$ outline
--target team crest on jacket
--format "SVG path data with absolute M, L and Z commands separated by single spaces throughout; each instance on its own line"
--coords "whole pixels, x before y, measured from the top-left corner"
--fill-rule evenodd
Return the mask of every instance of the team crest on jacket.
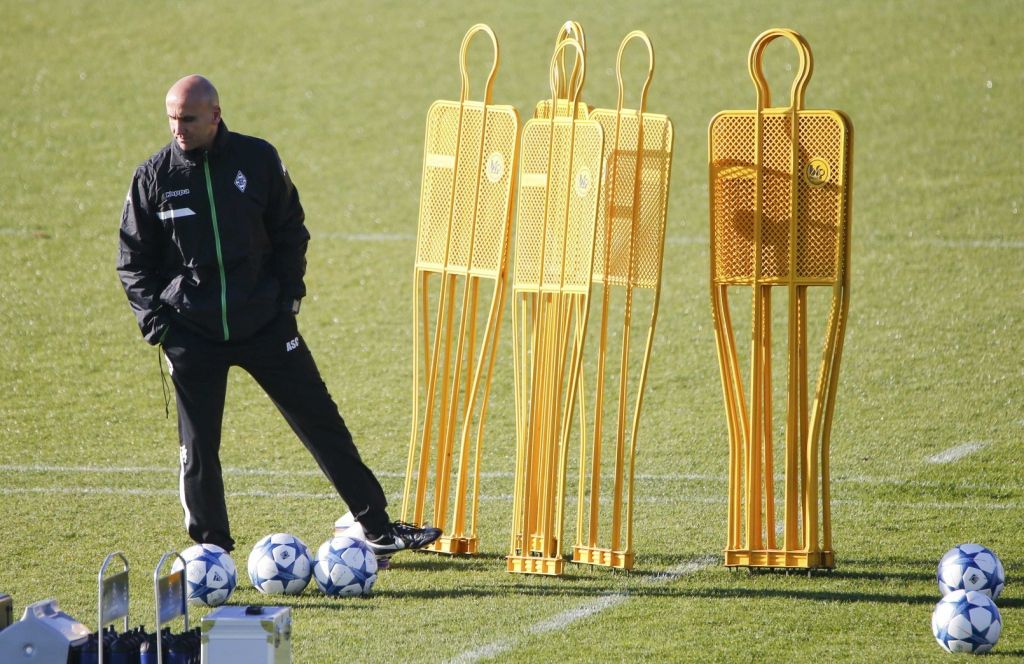
M 247 185 L 247 180 L 244 174 L 239 170 L 234 180 L 234 184 L 240 191 L 244 193 Z

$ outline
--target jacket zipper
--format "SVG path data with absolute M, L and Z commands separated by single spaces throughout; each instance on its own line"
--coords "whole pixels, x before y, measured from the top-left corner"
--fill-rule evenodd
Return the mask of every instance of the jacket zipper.
M 225 341 L 229 341 L 229 331 L 227 315 L 226 292 L 226 279 L 216 210 L 209 167 L 208 151 L 204 155 L 204 169 L 205 179 L 210 206 L 212 223 L 214 233 L 215 247 L 218 264 L 221 287 L 221 304 L 223 332 Z

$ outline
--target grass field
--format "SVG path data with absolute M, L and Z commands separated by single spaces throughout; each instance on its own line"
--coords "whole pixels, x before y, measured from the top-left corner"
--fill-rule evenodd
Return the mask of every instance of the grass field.
M 132 623 L 152 624 L 151 569 L 164 551 L 187 546 L 176 489 L 176 418 L 165 418 L 156 351 L 142 343 L 114 271 L 119 213 L 133 168 L 168 140 L 161 99 L 171 83 L 187 73 L 204 72 L 219 86 L 225 120 L 233 130 L 265 137 L 278 147 L 301 193 L 312 238 L 301 329 L 362 451 L 399 508 L 410 420 L 412 270 L 425 113 L 432 100 L 458 98 L 457 52 L 464 31 L 476 21 L 491 24 L 503 48 L 494 101 L 515 105 L 523 118 L 547 94 L 547 64 L 560 22 L 574 17 L 586 30 L 591 63 L 584 96 L 595 106 L 614 105 L 614 58 L 620 39 L 634 27 L 648 31 L 658 58 L 647 108 L 673 118 L 676 137 L 662 303 L 642 430 L 636 515 L 637 566 L 628 574 L 574 567 L 560 580 L 506 574 L 514 448 L 511 336 L 507 314 L 489 419 L 481 518 L 482 555 L 470 560 L 403 554 L 365 600 L 333 600 L 314 592 L 277 602 L 294 607 L 295 662 L 387 661 L 946 661 L 930 633 L 937 560 L 954 543 L 979 540 L 1001 554 L 1010 582 L 999 603 L 1005 627 L 991 662 L 1024 657 L 1024 362 L 1024 43 L 1019 34 L 1024 8 L 1018 1 L 702 2 L 571 3 L 554 12 L 544 3 L 267 2 L 263 3 L 4 1 L 0 7 L 0 202 L 0 591 L 13 595 L 16 609 L 52 595 L 69 614 L 95 628 L 96 571 L 107 552 L 123 549 L 132 564 Z M 832 438 L 834 573 L 808 576 L 730 571 L 720 565 L 725 541 L 727 436 L 708 294 L 707 123 L 718 110 L 752 108 L 755 94 L 746 70 L 747 49 L 761 30 L 794 27 L 809 40 L 816 60 L 806 106 L 846 110 L 856 129 L 852 302 Z M 345 508 L 255 383 L 241 372 L 232 376 L 222 454 L 239 565 L 262 534 L 286 529 L 316 547 Z M 792 54 L 772 46 L 770 80 L 779 100 L 789 88 Z M 474 89 L 479 91 L 490 54 L 475 47 Z M 928 460 L 967 443 L 976 451 L 948 464 Z M 267 602 L 244 581 L 231 602 Z

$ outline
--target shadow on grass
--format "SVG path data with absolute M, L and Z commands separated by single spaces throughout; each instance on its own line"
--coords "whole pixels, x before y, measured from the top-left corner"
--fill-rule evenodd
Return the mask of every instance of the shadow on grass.
M 711 598 L 749 598 L 754 599 L 775 598 L 847 603 L 912 604 L 934 606 L 939 600 L 938 595 L 920 595 L 873 593 L 852 591 L 804 590 L 765 588 L 696 588 L 691 590 L 682 589 L 677 593 L 668 593 L 672 595 Z M 1024 599 L 1015 599 L 1005 600 L 999 599 L 998 604 L 1000 609 L 1024 607 Z M 637 594 L 652 594 L 639 591 Z
M 640 597 L 728 599 L 746 598 L 755 599 L 780 598 L 849 603 L 853 602 L 919 604 L 934 604 L 937 600 L 929 596 L 906 596 L 873 594 L 867 593 L 768 589 L 728 588 L 676 588 L 658 587 L 632 588 L 588 585 L 584 586 L 563 584 L 548 586 L 526 585 L 510 583 L 500 587 L 464 586 L 423 590 L 407 590 L 385 591 L 375 594 L 388 597 L 419 598 L 496 597 L 511 593 L 522 596 L 547 597 L 576 596 L 582 598 L 594 598 L 605 595 L 626 593 Z
M 295 602 L 275 596 L 276 604 L 290 606 L 297 609 L 319 609 L 344 611 L 374 609 L 379 606 L 374 600 L 394 599 L 489 598 L 512 595 L 532 597 L 561 597 L 574 596 L 586 600 L 614 594 L 628 594 L 636 597 L 686 599 L 757 600 L 774 599 L 845 604 L 894 604 L 932 606 L 939 600 L 932 595 L 904 595 L 866 592 L 764 588 L 688 587 L 683 581 L 680 587 L 649 586 L 625 588 L 611 585 L 588 585 L 574 584 L 572 577 L 560 579 L 558 584 L 544 585 L 527 585 L 512 577 L 508 581 L 497 585 L 441 587 L 419 590 L 376 590 L 368 597 L 322 599 L 296 598 Z M 999 607 L 1004 610 L 1024 608 L 1024 599 L 1000 600 Z M 1024 654 L 1024 651 L 1000 651 L 1000 654 Z
M 392 560 L 391 569 L 396 570 L 408 569 L 422 571 L 450 571 L 455 570 L 471 572 L 488 572 L 504 568 L 505 555 L 489 554 L 480 554 L 471 557 L 465 556 L 454 557 L 430 552 L 416 552 L 406 554 Z
M 626 570 L 566 562 L 565 573 L 559 577 L 543 575 L 508 575 L 508 579 L 557 579 L 561 582 L 589 581 L 608 579 L 620 582 L 634 578 L 640 579 L 661 574 L 676 566 L 706 559 L 707 555 L 695 554 L 691 557 L 682 557 L 678 555 L 655 555 L 644 555 L 642 563 L 630 570 Z M 505 571 L 507 556 L 503 553 L 486 552 L 470 557 L 461 556 L 452 557 L 427 551 L 406 555 L 392 561 L 392 569 L 398 570 L 405 569 L 421 571 L 458 571 L 492 573 Z M 715 565 L 721 566 L 721 558 L 717 557 Z
M 650 586 L 626 587 L 607 585 L 573 584 L 571 578 L 563 578 L 558 585 L 528 585 L 512 581 L 495 586 L 462 586 L 424 590 L 399 590 L 375 592 L 378 596 L 394 598 L 431 598 L 496 597 L 511 594 L 536 597 L 557 597 L 576 596 L 583 599 L 613 594 L 628 594 L 639 597 L 648 597 L 720 599 L 749 599 L 754 600 L 777 599 L 846 604 L 894 604 L 934 606 L 939 598 L 932 595 L 917 595 L 844 591 L 765 588 L 687 587 L 685 582 L 678 582 L 682 587 Z M 1024 599 L 999 600 L 999 609 L 1024 608 Z
M 375 593 L 387 597 L 420 598 L 496 597 L 511 595 L 593 598 L 609 594 L 624 593 L 648 597 L 751 599 L 777 598 L 820 602 L 923 605 L 932 606 L 939 600 L 938 594 L 909 594 L 791 587 L 793 583 L 828 585 L 832 580 L 876 582 L 934 582 L 935 561 L 922 559 L 850 559 L 842 562 L 837 570 L 797 570 L 750 568 L 729 568 L 735 580 L 749 579 L 759 587 L 709 587 L 704 580 L 698 584 L 687 581 L 691 574 L 684 573 L 670 583 L 650 582 L 659 576 L 698 560 L 713 560 L 711 566 L 694 573 L 723 570 L 720 554 L 695 554 L 689 557 L 664 554 L 645 554 L 638 558 L 638 566 L 631 570 L 622 570 L 567 564 L 565 574 L 559 578 L 533 575 L 508 575 L 490 585 L 463 585 L 422 590 L 398 590 Z M 403 571 L 496 573 L 504 570 L 505 554 L 487 552 L 471 557 L 450 557 L 426 552 L 401 557 L 393 563 L 392 574 Z M 785 588 L 761 586 L 769 576 L 792 577 Z M 1024 608 L 1024 599 L 1002 597 L 998 602 L 999 608 Z M 909 568 L 928 570 L 917 572 L 894 571 Z
M 804 576 L 811 578 L 828 578 L 877 581 L 896 580 L 910 582 L 923 582 L 936 581 L 935 575 L 927 573 L 887 571 L 869 571 L 840 569 L 832 570 L 815 570 L 811 572 L 804 570 L 767 570 L 755 569 L 750 572 L 751 576 L 758 575 Z M 742 568 L 737 571 L 743 572 Z
M 315 601 L 308 601 L 293 605 L 292 606 L 300 610 L 313 609 L 338 610 L 350 611 L 353 610 L 366 610 L 379 608 L 372 601 L 374 593 L 367 597 L 345 597 L 329 598 L 325 597 L 321 600 Z

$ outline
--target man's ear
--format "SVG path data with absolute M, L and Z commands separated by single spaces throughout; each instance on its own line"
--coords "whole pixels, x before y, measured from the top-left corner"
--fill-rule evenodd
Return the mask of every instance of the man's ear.
M 215 123 L 219 123 L 221 120 L 221 109 L 218 104 L 213 107 L 213 118 Z

